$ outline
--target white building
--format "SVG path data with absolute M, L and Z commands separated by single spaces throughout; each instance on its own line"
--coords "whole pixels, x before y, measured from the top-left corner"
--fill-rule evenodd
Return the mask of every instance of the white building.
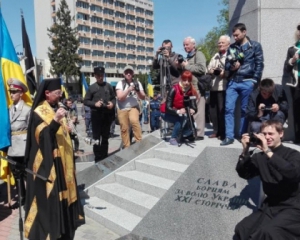
M 152 59 L 154 50 L 154 20 L 153 11 L 154 5 L 152 0 L 66 0 L 71 12 L 71 16 L 76 16 L 73 27 L 77 27 L 80 44 L 78 52 L 81 56 L 83 60 L 83 64 L 81 71 L 91 76 L 91 82 L 93 82 L 93 68 L 97 66 L 105 66 L 107 81 L 114 85 L 122 76 L 122 70 L 127 64 L 132 65 L 137 73 L 140 72 L 145 73 L 149 71 L 150 63 Z M 59 8 L 60 0 L 34 0 L 36 35 L 36 49 L 37 59 L 46 63 L 48 58 L 48 47 L 52 45 L 47 30 L 56 20 L 56 10 Z M 43 76 L 49 75 L 49 64 L 43 67 Z

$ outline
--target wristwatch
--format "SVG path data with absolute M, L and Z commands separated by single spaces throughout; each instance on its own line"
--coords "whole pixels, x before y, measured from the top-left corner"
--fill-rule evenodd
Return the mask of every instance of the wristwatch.
M 266 154 L 267 154 L 273 151 L 269 148 L 265 151 L 263 152 Z

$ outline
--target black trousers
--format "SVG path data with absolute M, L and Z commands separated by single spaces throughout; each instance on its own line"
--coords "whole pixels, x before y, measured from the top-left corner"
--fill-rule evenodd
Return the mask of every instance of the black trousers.
M 222 139 L 226 138 L 225 137 L 225 101 L 226 91 L 210 91 L 210 100 L 209 104 L 210 108 L 210 115 L 213 126 L 213 130 L 216 135 Z
M 300 209 L 293 208 L 279 207 L 266 207 L 265 211 L 260 210 L 252 214 L 245 218 L 236 226 L 234 240 L 288 240 L 295 240 L 300 239 Z
M 291 89 L 291 94 L 293 101 L 293 107 L 294 125 L 295 139 L 295 143 L 300 143 L 300 106 L 300 86 L 298 85 L 299 86 L 295 88 L 293 87 L 289 88 Z
M 8 156 L 8 158 L 16 162 L 17 162 L 18 166 L 17 166 L 13 164 L 9 163 L 9 166 L 11 170 L 16 181 L 17 192 L 18 190 L 19 192 L 19 187 L 17 181 L 19 179 L 20 179 L 21 191 L 21 198 L 25 198 L 26 193 L 25 186 L 25 172 L 21 171 L 20 170 L 20 165 L 23 166 L 24 166 L 24 157 L 14 157 Z
M 92 112 L 92 127 L 93 139 L 98 140 L 99 140 L 99 145 L 95 145 L 93 146 L 93 150 L 95 157 L 95 162 L 97 162 L 104 159 L 108 156 L 108 148 L 109 144 L 108 141 L 110 134 L 110 127 L 114 117 L 103 113 Z

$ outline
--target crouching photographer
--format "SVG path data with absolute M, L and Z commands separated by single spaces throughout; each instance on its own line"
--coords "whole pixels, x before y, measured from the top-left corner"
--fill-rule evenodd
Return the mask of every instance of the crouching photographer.
M 236 168 L 238 175 L 242 178 L 247 180 L 259 176 L 262 182 L 263 191 L 266 196 L 260 208 L 237 224 L 235 228 L 235 235 L 233 239 L 246 240 L 250 239 L 254 240 L 269 239 L 299 239 L 300 233 L 300 228 L 294 226 L 299 226 L 300 222 L 300 205 L 299 201 L 300 195 L 300 160 L 300 153 L 293 149 L 283 146 L 281 140 L 284 134 L 282 123 L 276 120 L 268 120 L 261 124 L 261 130 L 259 134 L 252 134 L 261 142 L 256 146 L 262 151 L 253 155 L 249 155 L 250 137 L 247 133 L 242 135 L 242 139 L 243 151 L 239 158 Z
M 261 81 L 259 85 L 258 89 L 251 93 L 246 110 L 246 116 L 250 123 L 250 132 L 259 132 L 261 124 L 265 121 L 271 119 L 277 120 L 283 124 L 286 120 L 288 115 L 288 104 L 285 92 L 281 85 L 275 84 L 273 80 L 266 78 Z
M 169 141 L 171 145 L 176 145 L 180 142 L 182 137 L 194 141 L 194 134 L 191 125 L 187 123 L 187 117 L 189 114 L 192 116 L 197 112 L 196 99 L 199 97 L 191 82 L 193 77 L 192 73 L 189 71 L 184 71 L 181 75 L 181 79 L 179 83 L 174 85 L 169 92 L 165 103 L 161 107 L 161 115 L 164 121 L 173 123 L 174 125 L 170 141 Z M 189 97 L 190 101 L 188 101 L 189 106 L 184 105 L 187 101 L 187 97 Z M 189 113 L 185 112 L 189 108 Z

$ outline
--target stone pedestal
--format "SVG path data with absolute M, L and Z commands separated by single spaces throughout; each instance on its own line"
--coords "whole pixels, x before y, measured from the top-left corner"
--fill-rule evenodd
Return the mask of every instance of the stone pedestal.
M 285 85 L 287 78 L 283 73 L 284 63 L 286 56 L 288 47 L 292 46 L 295 41 L 295 35 L 296 27 L 299 22 L 300 2 L 299 0 L 282 0 L 278 1 L 270 0 L 230 0 L 229 3 L 230 35 L 232 32 L 232 27 L 239 22 L 245 23 L 247 28 L 247 35 L 253 40 L 260 42 L 262 45 L 264 53 L 264 66 L 263 78 L 272 78 L 276 83 Z M 292 105 L 290 94 L 290 90 L 287 86 L 285 89 L 287 94 L 290 106 L 289 119 L 289 127 L 285 132 L 286 140 L 290 140 L 294 138 L 293 128 Z

